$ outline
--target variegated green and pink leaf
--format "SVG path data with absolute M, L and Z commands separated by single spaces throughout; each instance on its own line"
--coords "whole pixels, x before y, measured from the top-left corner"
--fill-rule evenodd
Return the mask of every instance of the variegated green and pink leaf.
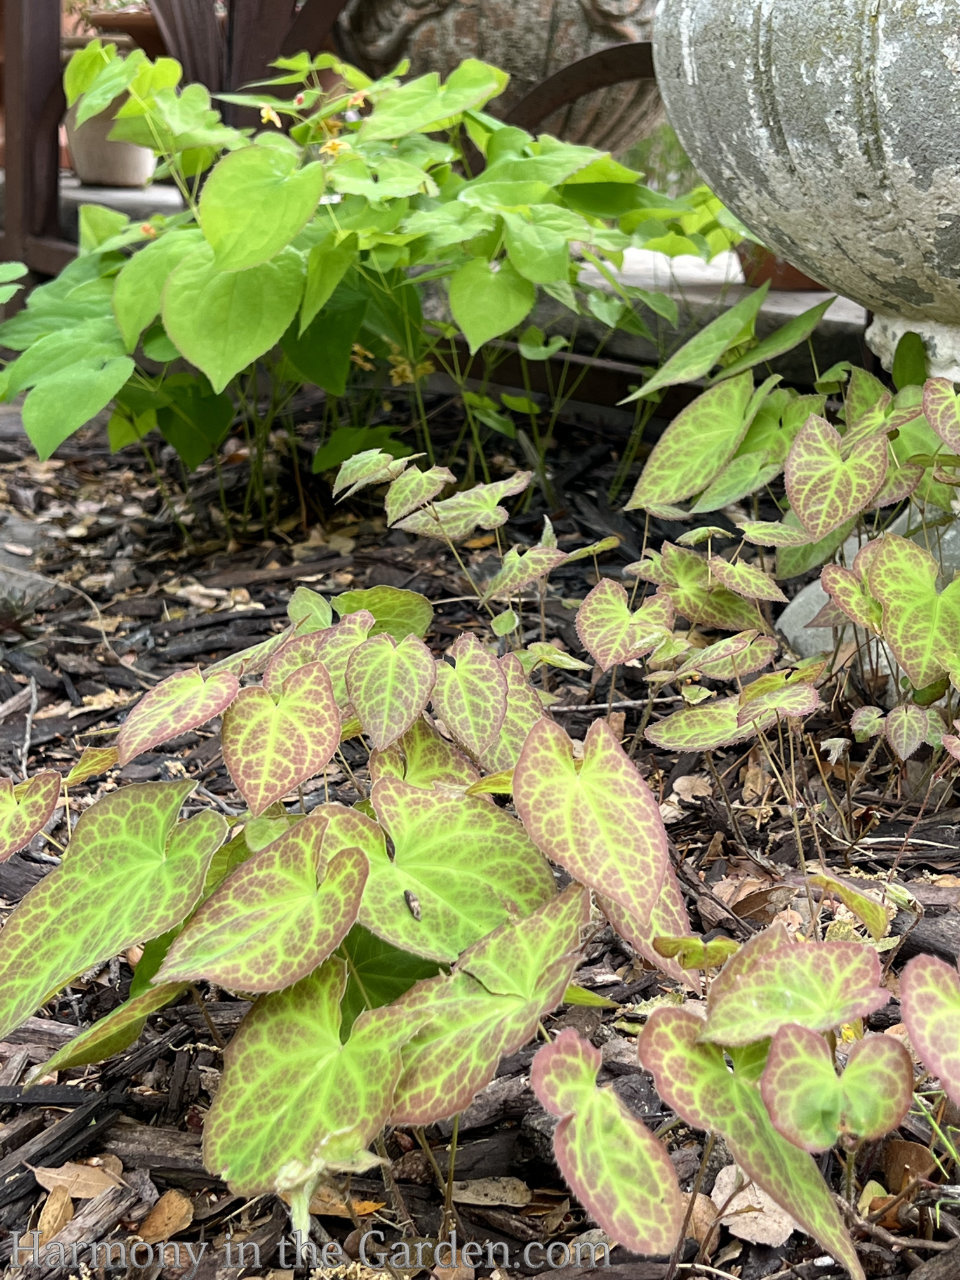
M 346 683 L 349 700 L 373 748 L 382 750 L 402 736 L 420 717 L 430 698 L 436 676 L 436 663 L 429 649 L 413 634 L 398 643 L 389 632 L 371 636 L 351 652 L 346 669 Z
M 960 580 L 955 580 L 937 593 L 938 566 L 931 555 L 913 541 L 888 533 L 878 541 L 867 569 L 867 581 L 870 593 L 883 607 L 883 634 L 897 661 L 917 689 L 935 682 L 949 667 L 960 649 Z
M 433 694 L 433 708 L 449 732 L 470 755 L 478 760 L 496 740 L 506 715 L 507 687 L 506 677 L 495 655 L 487 650 L 473 634 L 465 633 L 460 636 L 438 665 Z
M 919 955 L 910 960 L 902 974 L 900 988 L 902 1015 L 913 1047 L 922 1062 L 939 1081 L 943 1090 L 956 1106 L 960 1106 L 960 978 L 956 968 L 932 955 Z
M 61 777 L 55 770 L 44 770 L 22 783 L 14 784 L 9 778 L 0 778 L 0 862 L 5 861 L 29 843 L 33 836 L 42 830 L 54 813 L 60 797 Z
M 237 696 L 240 686 L 236 675 L 229 671 L 220 671 L 203 677 L 198 666 L 166 678 L 147 693 L 130 712 L 120 729 L 117 739 L 118 761 L 124 766 L 141 753 L 172 738 L 204 724 L 225 711 Z
M 650 597 L 635 611 L 631 610 L 626 590 L 619 582 L 603 577 L 583 601 L 577 613 L 576 626 L 581 643 L 603 670 L 643 656 L 655 649 L 670 637 L 674 619 L 673 606 L 667 598 L 658 594 Z
M 797 435 L 785 464 L 785 485 L 791 506 L 813 540 L 821 539 L 867 508 L 883 483 L 887 469 L 887 440 L 883 435 L 866 439 L 851 457 L 843 457 L 840 435 L 825 419 L 813 415 Z

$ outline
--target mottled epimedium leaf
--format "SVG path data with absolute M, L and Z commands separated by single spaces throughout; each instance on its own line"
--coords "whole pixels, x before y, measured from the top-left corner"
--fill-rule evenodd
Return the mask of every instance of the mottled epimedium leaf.
M 825 419 L 812 415 L 797 436 L 784 465 L 786 489 L 791 506 L 812 538 L 819 540 L 865 510 L 883 483 L 886 474 L 888 449 L 885 435 L 865 440 L 850 457 L 842 456 L 840 435 Z
M 864 925 L 875 940 L 883 938 L 889 932 L 890 916 L 881 902 L 864 892 L 861 885 L 827 873 L 808 874 L 807 880 L 811 885 L 827 891 L 841 901 Z
M 755 707 L 748 722 L 739 720 L 742 710 L 739 697 L 735 695 L 699 705 L 685 708 L 648 727 L 646 733 L 647 740 L 664 749 L 678 751 L 705 751 L 747 740 L 776 722 L 777 714 L 775 709 L 758 712 Z
M 746 411 L 754 389 L 752 374 L 744 373 L 705 390 L 672 421 L 655 446 L 626 506 L 628 511 L 681 501 L 702 490 L 734 455 L 749 426 Z
M 676 958 L 683 969 L 697 968 L 702 969 L 718 967 L 739 950 L 740 944 L 731 938 L 719 937 L 707 941 L 695 934 L 681 937 L 665 936 L 657 936 L 654 945 L 658 954 L 667 958 Z
M 929 425 L 951 453 L 960 455 L 960 404 L 952 381 L 946 378 L 937 377 L 928 379 L 923 387 L 922 404 L 923 413 Z
M 28 844 L 35 834 L 41 831 L 55 811 L 60 796 L 61 777 L 55 770 L 44 770 L 26 781 L 15 785 L 9 778 L 0 778 L 0 861 L 4 861 Z
M 661 566 L 663 577 L 658 594 L 667 595 L 678 613 L 693 624 L 722 630 L 737 631 L 765 627 L 755 604 L 745 600 L 712 579 L 706 557 L 700 553 L 664 542 L 661 554 Z
M 441 971 L 439 964 L 398 949 L 360 925 L 355 925 L 339 947 L 336 955 L 347 960 L 348 980 L 341 1006 L 343 1021 L 341 1032 L 342 1038 L 349 1031 L 357 1017 L 365 1010 L 390 1004 L 418 981 L 436 976 Z
M 289 601 L 287 610 L 289 618 L 294 625 L 297 635 L 303 635 L 323 630 L 332 625 L 333 613 L 331 604 L 323 595 L 302 585 L 298 585 Z
M 288 640 L 278 652 L 274 654 L 264 672 L 263 689 L 275 696 L 279 695 L 287 679 L 295 672 L 314 663 L 322 663 L 330 678 L 336 705 L 344 712 L 348 712 L 350 707 L 346 681 L 346 669 L 353 652 L 368 638 L 376 622 L 369 611 L 362 610 L 347 615 L 338 623 L 325 629 Z
M 838 1076 L 829 1046 L 822 1035 L 796 1024 L 781 1027 L 773 1037 L 760 1085 L 762 1098 L 775 1128 L 791 1143 L 810 1152 L 826 1151 L 842 1140 L 845 1145 L 879 1138 L 898 1127 L 911 1106 L 914 1080 L 911 1058 L 904 1045 L 888 1036 L 872 1035 L 854 1043 L 842 1074 Z
M 866 741 L 882 732 L 885 713 L 879 708 L 871 705 L 858 708 L 853 712 L 850 722 L 850 726 L 858 742 Z
M 689 933 L 692 928 L 677 878 L 672 866 L 669 866 L 648 919 L 642 923 L 617 903 L 602 896 L 598 896 L 598 904 L 617 933 L 628 942 L 639 955 L 679 984 L 691 987 L 698 995 L 701 991 L 700 975 L 686 972 L 676 960 L 662 954 L 655 945 L 657 938 Z
M 262 674 L 275 654 L 289 642 L 293 634 L 293 627 L 269 637 L 265 640 L 218 661 L 206 669 L 206 677 L 210 678 L 213 674 L 221 672 L 231 672 L 237 677 Z
M 342 618 L 367 611 L 374 617 L 374 624 L 370 631 L 372 637 L 386 632 L 400 642 L 411 634 L 423 640 L 428 632 L 433 619 L 433 608 L 429 601 L 419 593 L 385 585 L 380 585 L 370 588 L 350 591 L 342 593 L 333 599 L 333 607 Z
M 117 739 L 118 761 L 124 766 L 141 753 L 180 734 L 204 724 L 215 716 L 221 715 L 237 696 L 239 685 L 236 675 L 228 671 L 218 671 L 204 678 L 197 666 L 166 678 L 147 693 L 134 707 L 121 727 Z
M 346 681 L 350 702 L 373 748 L 382 750 L 399 738 L 419 719 L 429 700 L 436 677 L 436 663 L 429 649 L 415 635 L 409 635 L 398 644 L 390 633 L 370 636 L 353 651 L 347 664 Z
M 599 557 L 609 551 L 617 549 L 621 543 L 620 537 L 616 535 L 611 535 L 596 542 L 576 549 L 566 553 L 565 560 L 567 564 L 586 559 L 591 559 Z
M 923 954 L 911 959 L 901 975 L 900 992 L 902 1014 L 913 1048 L 923 1064 L 940 1082 L 941 1087 L 954 1104 L 960 1106 L 960 978 L 956 968 L 934 956 Z
M 112 769 L 118 762 L 119 751 L 114 747 L 104 747 L 100 748 L 87 746 L 83 749 L 80 759 L 63 778 L 63 787 L 67 789 L 81 784 Z
M 411 533 L 455 542 L 464 540 L 478 528 L 489 530 L 503 525 L 509 517 L 507 509 L 499 504 L 507 497 L 519 494 L 528 486 L 533 472 L 518 472 L 514 476 L 488 484 L 480 484 L 414 512 L 397 522 L 396 526 Z
M 526 586 L 548 574 L 567 559 L 566 553 L 554 547 L 538 545 L 523 551 L 517 548 L 510 548 L 504 556 L 501 568 L 487 584 L 481 598 L 481 603 L 494 599 L 509 599 L 518 595 Z
M 810 536 L 805 528 L 779 522 L 747 521 L 738 521 L 738 526 L 747 542 L 764 547 L 800 547 L 809 543 Z
M 821 572 L 821 584 L 833 602 L 851 621 L 875 634 L 880 634 L 882 619 L 882 607 L 871 595 L 863 578 L 856 571 L 837 565 L 826 565 Z
M 186 984 L 171 983 L 153 987 L 140 996 L 130 999 L 70 1040 L 34 1073 L 36 1079 L 50 1072 L 101 1062 L 125 1050 L 139 1038 L 148 1017 L 171 1003 L 186 990 Z
M 572 885 L 524 918 L 505 923 L 464 952 L 451 974 L 417 984 L 393 1006 L 412 1026 L 420 1026 L 402 1050 L 404 1066 L 391 1119 L 393 1124 L 425 1124 L 463 1111 L 494 1074 L 499 1058 L 524 1046 L 535 1034 L 541 1018 L 562 1001 L 579 958 L 580 935 L 589 918 L 589 895 L 580 885 Z
M 323 663 L 313 662 L 294 671 L 285 679 L 277 696 L 263 687 L 252 686 L 242 689 L 224 715 L 221 739 L 225 766 L 254 817 L 322 770 L 339 746 L 341 723 L 330 678 Z
M 901 761 L 905 761 L 915 754 L 927 737 L 928 729 L 928 718 L 926 709 L 912 704 L 907 704 L 892 708 L 886 716 L 884 724 L 884 733 L 892 749 Z
M 424 471 L 412 466 L 390 483 L 385 499 L 385 510 L 388 525 L 392 525 L 431 501 L 449 484 L 455 483 L 456 476 L 448 467 L 435 466 Z
M 430 791 L 439 786 L 452 789 L 466 789 L 479 779 L 480 775 L 474 764 L 421 718 L 397 741 L 385 750 L 372 752 L 370 759 L 370 774 L 372 784 L 387 776 L 404 780 L 416 787 Z
M 626 590 L 619 582 L 603 577 L 582 602 L 576 617 L 577 633 L 584 647 L 603 670 L 640 657 L 656 648 L 670 636 L 673 623 L 673 608 L 664 597 L 650 596 L 637 610 L 631 610 Z
M 498 660 L 506 682 L 507 699 L 505 715 L 497 736 L 485 749 L 479 760 L 485 771 L 496 774 L 513 770 L 531 729 L 543 718 L 543 706 L 536 691 L 529 682 L 516 654 L 508 653 Z
M 346 983 L 346 965 L 334 958 L 290 988 L 259 999 L 226 1050 L 221 1085 L 204 1127 L 204 1162 L 210 1170 L 225 1179 L 238 1194 L 250 1196 L 311 1189 L 323 1171 L 367 1168 L 376 1161 L 365 1149 L 387 1120 L 400 1070 L 400 1048 L 403 1038 L 396 1015 L 389 1009 L 376 1009 L 358 1016 L 345 1043 L 340 1037 L 340 1002 Z
M 757 567 L 740 560 L 733 562 L 728 561 L 719 556 L 714 555 L 709 558 L 708 565 L 711 576 L 722 585 L 736 594 L 749 600 L 767 600 L 780 603 L 786 603 L 787 598 L 770 575 Z
M 605 720 L 593 721 L 584 740 L 582 759 L 576 759 L 572 740 L 559 725 L 544 719 L 531 729 L 514 773 L 514 802 L 525 828 L 540 849 L 577 879 L 621 906 L 641 926 L 649 920 L 669 865 L 667 838 L 655 798 Z
M 227 832 L 223 816 L 206 810 L 178 824 L 178 811 L 196 784 L 185 782 L 135 784 L 107 794 L 79 817 L 65 860 L 28 893 L 0 931 L 0 1034 L 6 1035 L 72 978 L 134 944 L 156 937 L 181 922 L 200 898 L 209 862 Z
M 762 693 L 753 693 L 753 685 L 748 686 L 740 696 L 741 705 L 738 714 L 738 724 L 753 724 L 757 730 L 765 726 L 771 713 L 776 718 L 803 718 L 813 713 L 821 704 L 819 694 L 812 684 L 804 682 L 791 682 L 786 677 L 783 683 Z M 770 673 L 773 680 L 784 673 Z
M 233 990 L 260 993 L 281 990 L 313 971 L 336 949 L 357 918 L 367 874 L 366 858 L 359 848 L 342 849 L 328 860 L 320 854 L 327 818 L 317 810 L 288 829 L 232 872 L 200 907 L 172 945 L 158 975 L 159 981 L 173 982 L 206 979 Z
M 538 641 L 530 644 L 523 650 L 518 651 L 516 655 L 528 674 L 539 664 L 570 670 L 590 670 L 590 664 L 586 663 L 567 652 L 548 642 Z
M 555 1040 L 538 1051 L 531 1068 L 531 1086 L 542 1104 L 560 1120 L 553 1137 L 555 1157 L 565 1180 L 592 1217 L 614 1241 L 635 1253 L 667 1255 L 676 1246 L 685 1213 L 676 1172 L 666 1148 L 627 1109 L 611 1089 L 599 1089 L 596 1081 L 602 1054 L 568 1027 Z
M 430 792 L 395 778 L 383 777 L 373 787 L 372 798 L 379 824 L 355 810 L 329 807 L 330 820 L 322 851 L 330 858 L 337 849 L 360 847 L 368 857 L 370 868 L 359 917 L 366 928 L 405 951 L 447 963 L 478 939 L 513 916 L 528 914 L 555 894 L 551 870 L 516 820 L 485 798 L 441 791 Z M 391 839 L 392 855 L 388 852 L 385 834 Z
M 720 1132 L 738 1165 L 858 1280 L 866 1278 L 832 1196 L 811 1156 L 787 1141 L 774 1129 L 751 1073 L 729 1070 L 720 1046 L 700 1042 L 704 1024 L 692 1009 L 658 1008 L 650 1017 L 639 1041 L 641 1062 L 653 1074 L 659 1095 L 687 1123 L 701 1130 Z
M 338 498 L 351 496 L 366 486 L 391 482 L 398 478 L 415 458 L 423 455 L 412 455 L 398 460 L 381 449 L 369 449 L 354 454 L 341 465 L 333 489 L 333 497 Z
M 793 942 L 779 924 L 750 940 L 725 966 L 709 990 L 707 1023 L 702 1032 L 703 1038 L 724 1046 L 745 1045 L 772 1035 L 781 1026 L 794 1023 L 815 1031 L 826 1031 L 866 1016 L 885 1005 L 890 997 L 880 984 L 880 966 L 877 951 L 858 942 L 826 941 L 810 945 Z
M 434 709 L 448 731 L 464 749 L 477 759 L 495 742 L 503 724 L 506 713 L 507 683 L 505 674 L 494 654 L 485 649 L 473 633 L 462 633 L 438 664 L 433 696 Z
M 931 555 L 913 541 L 888 533 L 880 539 L 867 571 L 867 582 L 871 595 L 881 604 L 883 612 L 883 634 L 897 661 L 917 689 L 931 684 L 946 671 L 960 649 L 960 579 L 955 580 L 937 593 L 938 566 Z
M 778 642 L 774 636 L 761 636 L 754 630 L 748 630 L 730 637 L 726 637 L 703 649 L 693 651 L 676 670 L 678 678 L 694 675 L 704 676 L 716 680 L 735 679 L 761 670 L 772 662 L 778 650 Z

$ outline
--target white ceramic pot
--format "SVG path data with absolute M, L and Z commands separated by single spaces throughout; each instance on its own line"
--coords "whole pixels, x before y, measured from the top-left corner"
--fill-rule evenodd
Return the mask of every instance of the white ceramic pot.
M 124 141 L 110 140 L 108 136 L 115 122 L 115 103 L 103 112 L 77 126 L 75 106 L 68 111 L 64 121 L 73 168 L 81 182 L 86 185 L 129 188 L 146 186 L 153 174 L 156 166 L 155 154 L 148 148 Z
M 813 278 L 868 307 L 877 316 L 867 338 L 888 367 L 900 335 L 911 328 L 925 336 L 933 372 L 960 379 L 960 5 L 956 0 L 660 0 L 654 27 L 654 50 L 659 85 L 670 120 L 704 179 L 759 238 Z

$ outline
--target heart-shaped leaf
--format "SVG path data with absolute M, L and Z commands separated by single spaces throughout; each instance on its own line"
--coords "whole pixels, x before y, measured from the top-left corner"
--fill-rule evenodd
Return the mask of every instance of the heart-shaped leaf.
M 923 1063 L 940 1082 L 942 1088 L 955 1105 L 960 1106 L 960 978 L 956 969 L 939 958 L 925 954 L 914 957 L 906 966 L 901 977 L 901 1006 L 903 1018 L 913 1047 Z
M 496 657 L 485 649 L 473 633 L 463 633 L 447 652 L 445 661 L 438 664 L 436 680 L 433 692 L 433 706 L 449 732 L 476 759 L 496 741 L 505 717 L 507 691 L 506 678 Z
M 158 936 L 184 920 L 201 895 L 209 863 L 227 831 L 223 816 L 206 810 L 179 824 L 176 816 L 195 784 L 184 782 L 135 784 L 107 794 L 82 814 L 73 833 L 67 858 L 28 893 L 0 931 L 0 1036 L 5 1036 L 75 976 L 133 945 Z
M 711 556 L 708 561 L 710 573 L 715 580 L 738 595 L 750 600 L 767 600 L 786 604 L 787 598 L 771 577 L 760 569 L 743 561 L 729 562 L 719 556 Z
M 485 771 L 492 774 L 514 770 L 530 730 L 544 717 L 543 706 L 537 692 L 530 683 L 516 654 L 508 653 L 498 660 L 506 682 L 506 711 L 497 736 L 485 749 L 481 756 L 480 761 Z
M 665 1148 L 641 1122 L 633 1117 L 613 1091 L 597 1088 L 596 1078 L 601 1065 L 601 1054 L 568 1027 L 552 1042 L 539 1050 L 531 1067 L 531 1086 L 542 1104 L 561 1120 L 554 1132 L 554 1153 L 565 1180 L 603 1230 L 626 1249 L 643 1254 L 669 1254 L 676 1245 L 683 1221 L 683 1203 L 675 1169 Z
M 488 583 L 481 599 L 481 603 L 494 599 L 509 599 L 517 595 L 529 584 L 547 575 L 567 558 L 566 553 L 554 547 L 538 545 L 521 552 L 518 548 L 511 548 L 506 552 L 500 569 Z
M 960 404 L 952 381 L 946 378 L 929 378 L 923 387 L 922 410 L 928 424 L 953 454 L 960 454 Z
M 449 484 L 454 483 L 456 478 L 453 472 L 446 467 L 434 466 L 425 471 L 412 466 L 390 483 L 385 499 L 385 509 L 388 525 L 392 525 L 431 501 Z
M 326 666 L 316 662 L 297 669 L 284 682 L 278 698 L 264 688 L 253 686 L 242 689 L 223 717 L 222 750 L 227 770 L 255 817 L 299 785 L 318 774 L 332 757 L 340 742 L 340 719 Z
M 786 490 L 791 506 L 814 541 L 819 540 L 865 510 L 883 483 L 886 474 L 888 450 L 886 437 L 882 435 L 863 441 L 852 456 L 843 458 L 840 435 L 825 419 L 812 415 L 797 436 L 785 463 Z
M 218 671 L 203 678 L 198 666 L 166 678 L 147 693 L 130 712 L 117 737 L 118 762 L 123 766 L 143 752 L 174 737 L 204 724 L 216 716 L 221 715 L 237 696 L 240 688 L 237 676 L 228 671 Z
M 0 778 L 0 862 L 4 861 L 28 844 L 35 834 L 42 830 L 54 812 L 60 796 L 61 777 L 55 770 L 44 770 L 23 783 L 15 784 L 8 778 Z
M 480 484 L 410 514 L 397 522 L 396 526 L 416 535 L 433 537 L 445 541 L 457 542 L 469 537 L 478 527 L 490 531 L 504 524 L 510 516 L 508 510 L 499 504 L 504 498 L 518 494 L 528 487 L 533 472 L 518 472 L 511 477 L 488 484 Z
M 396 742 L 385 750 L 373 752 L 370 759 L 371 782 L 376 783 L 380 778 L 392 777 L 404 780 L 416 787 L 432 792 L 439 785 L 445 788 L 464 790 L 479 780 L 480 774 L 471 762 L 421 718 Z
M 667 597 L 656 595 L 648 598 L 637 611 L 631 611 L 625 587 L 612 579 L 604 578 L 588 594 L 577 613 L 576 626 L 581 643 L 603 670 L 640 657 L 654 649 L 670 636 L 674 618 L 673 608 Z
M 726 637 L 703 649 L 695 650 L 685 659 L 677 670 L 677 677 L 696 675 L 716 680 L 735 679 L 755 672 L 770 664 L 777 652 L 779 646 L 774 636 L 759 636 L 756 630 L 748 630 L 730 637 Z
M 881 604 L 883 612 L 883 634 L 900 665 L 917 689 L 931 684 L 946 671 L 960 649 L 960 580 L 954 580 L 939 594 L 936 588 L 939 567 L 931 555 L 912 541 L 891 533 L 879 539 L 867 570 L 867 582 L 871 594 Z
M 887 1036 L 871 1035 L 853 1045 L 844 1073 L 838 1077 L 825 1037 L 799 1025 L 785 1025 L 774 1034 L 760 1086 L 762 1097 L 775 1128 L 791 1143 L 810 1152 L 826 1151 L 842 1139 L 853 1142 L 878 1139 L 900 1125 L 912 1102 L 914 1081 L 912 1062 L 905 1046 Z
M 662 583 L 658 594 L 667 595 L 678 613 L 694 624 L 707 628 L 736 631 L 765 627 L 756 605 L 743 599 L 713 579 L 706 557 L 695 551 L 664 542 L 662 549 Z
M 349 698 L 346 683 L 346 671 L 351 655 L 368 637 L 375 624 L 375 619 L 369 611 L 362 610 L 349 614 L 339 623 L 322 630 L 289 639 L 271 659 L 264 673 L 263 688 L 276 697 L 282 691 L 285 681 L 296 671 L 310 664 L 321 662 L 329 675 L 337 706 L 344 712 L 349 709 Z
M 646 730 L 646 736 L 652 743 L 667 750 L 701 752 L 747 740 L 776 722 L 778 712 L 776 707 L 756 708 L 744 708 L 739 697 L 735 695 L 699 705 L 685 708 L 666 717 Z M 802 691 L 807 686 L 796 686 L 789 693 L 789 700 L 796 698 L 806 701 L 810 696 Z M 795 714 L 792 710 L 785 714 Z
M 119 753 L 115 747 L 85 747 L 78 762 L 74 765 L 63 779 L 63 787 L 67 789 L 78 785 L 111 769 L 118 763 Z
M 882 607 L 870 594 L 862 577 L 855 571 L 833 564 L 824 567 L 821 573 L 821 584 L 833 602 L 851 621 L 874 634 L 880 634 L 882 619 Z
M 349 699 L 372 746 L 381 751 L 404 734 L 422 714 L 429 700 L 436 676 L 436 663 L 428 648 L 416 636 L 408 635 L 399 645 L 391 634 L 383 633 L 367 639 L 351 653 L 346 669 L 346 682 Z
M 514 773 L 514 802 L 528 833 L 543 852 L 570 872 L 575 878 L 620 905 L 641 925 L 649 920 L 669 865 L 667 838 L 655 798 L 603 719 L 593 721 L 585 737 L 582 760 L 576 759 L 572 741 L 561 727 L 545 719 L 531 729 Z
M 912 704 L 893 707 L 886 717 L 884 725 L 885 736 L 899 759 L 905 761 L 913 755 L 925 741 L 929 728 L 927 713 L 925 709 Z
M 433 619 L 433 608 L 429 601 L 420 593 L 385 585 L 378 585 L 371 588 L 344 592 L 333 599 L 333 606 L 341 617 L 368 612 L 374 617 L 374 624 L 370 631 L 372 637 L 386 632 L 399 642 L 411 635 L 423 639 L 429 630 Z
M 360 849 L 343 849 L 328 861 L 320 853 L 327 820 L 316 810 L 236 868 L 203 904 L 171 946 L 157 980 L 171 982 L 206 979 L 234 990 L 259 993 L 281 990 L 316 969 L 341 942 L 357 918 L 367 874 L 367 862 Z
M 362 488 L 375 484 L 391 482 L 400 477 L 413 460 L 424 455 L 416 454 L 398 459 L 381 449 L 367 449 L 354 454 L 341 464 L 332 490 L 334 498 L 338 499 L 351 497 Z

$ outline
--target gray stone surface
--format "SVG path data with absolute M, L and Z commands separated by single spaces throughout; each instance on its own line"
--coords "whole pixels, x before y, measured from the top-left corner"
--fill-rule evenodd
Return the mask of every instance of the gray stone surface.
M 170 217 L 184 209 L 183 199 L 174 185 L 158 183 L 142 188 L 122 188 L 85 186 L 72 175 L 62 174 L 60 184 L 60 211 L 61 233 L 65 239 L 75 241 L 78 237 L 78 225 L 79 209 L 82 204 L 100 204 L 122 212 L 132 219 L 145 220 L 158 212 Z M 2 223 L 5 200 L 5 173 L 0 169 L 0 223 Z

